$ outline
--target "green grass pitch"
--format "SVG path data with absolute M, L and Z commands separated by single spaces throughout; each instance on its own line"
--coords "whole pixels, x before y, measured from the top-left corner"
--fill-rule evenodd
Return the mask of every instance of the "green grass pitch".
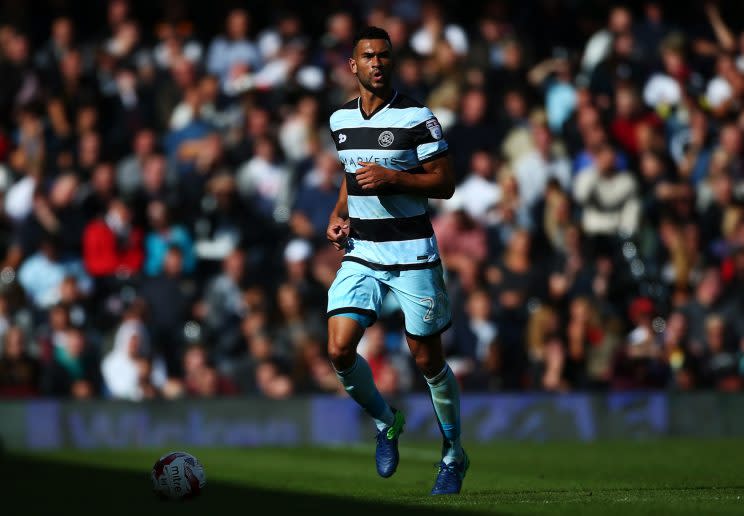
M 733 440 L 665 440 L 643 442 L 563 443 L 544 444 L 503 442 L 468 447 L 472 465 L 459 497 L 428 497 L 435 475 L 436 445 L 402 444 L 399 471 L 389 480 L 375 476 L 372 445 L 349 448 L 187 449 L 204 463 L 208 482 L 201 498 L 184 502 L 162 502 L 150 492 L 149 470 L 158 456 L 170 450 L 147 450 L 60 452 L 39 454 L 6 454 L 0 459 L 2 506 L 17 509 L 3 514 L 125 514 L 129 516 L 178 514 L 305 515 L 362 516 L 463 514 L 690 514 L 744 514 L 743 441 Z

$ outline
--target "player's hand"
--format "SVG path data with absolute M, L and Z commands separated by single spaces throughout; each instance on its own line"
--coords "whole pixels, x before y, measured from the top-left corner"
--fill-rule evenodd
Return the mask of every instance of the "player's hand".
M 327 238 L 337 250 L 341 250 L 345 247 L 349 232 L 349 227 L 348 220 L 337 216 L 332 215 L 329 221 L 326 234 Z
M 355 171 L 357 182 L 362 189 L 376 189 L 390 185 L 392 183 L 395 172 L 376 164 L 367 162 L 360 162 L 361 167 Z

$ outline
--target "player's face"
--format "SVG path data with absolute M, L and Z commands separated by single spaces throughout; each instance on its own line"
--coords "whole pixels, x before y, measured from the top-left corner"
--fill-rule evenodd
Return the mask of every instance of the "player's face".
M 371 91 L 379 91 L 387 89 L 390 84 L 392 72 L 392 52 L 389 44 L 386 40 L 380 39 L 367 39 L 359 41 L 354 51 L 353 57 L 349 61 L 351 70 L 357 77 L 362 86 Z

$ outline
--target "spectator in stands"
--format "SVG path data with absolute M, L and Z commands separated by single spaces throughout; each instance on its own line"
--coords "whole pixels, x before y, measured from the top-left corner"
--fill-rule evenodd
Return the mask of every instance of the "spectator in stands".
M 399 81 L 395 86 L 396 90 L 420 102 L 427 98 L 430 92 L 430 88 L 425 82 L 422 71 L 422 63 L 420 58 L 414 54 L 402 56 L 398 63 L 398 69 Z M 397 48 L 394 43 L 394 48 Z
M 86 272 L 82 262 L 78 259 L 63 259 L 60 255 L 58 239 L 49 235 L 42 240 L 39 251 L 23 262 L 19 270 L 18 277 L 20 283 L 26 293 L 38 309 L 47 309 L 59 302 L 61 298 L 61 287 L 66 278 L 73 278 L 82 294 L 89 293 L 93 286 L 90 278 Z
M 292 375 L 292 382 L 297 392 L 335 393 L 340 389 L 333 369 L 325 353 L 325 343 L 317 338 L 307 337 L 299 344 L 296 356 L 293 361 L 295 365 Z
M 506 91 L 512 91 L 516 90 L 529 91 L 529 86 L 527 78 L 527 70 L 525 62 L 525 50 L 520 42 L 515 37 L 508 37 L 503 42 L 501 49 L 501 66 L 491 70 L 489 74 L 485 77 L 489 86 L 498 96 L 502 96 Z
M 37 99 L 40 93 L 41 83 L 30 59 L 30 44 L 26 35 L 14 29 L 10 29 L 6 32 L 7 36 L 3 44 L 3 53 L 5 58 L 0 66 L 0 76 L 4 77 L 0 90 L 0 115 L 4 121 L 10 121 L 14 110 Z
M 572 75 L 571 64 L 565 48 L 559 48 L 554 51 L 554 56 L 537 64 L 529 71 L 528 80 L 532 86 L 544 90 L 546 114 L 549 127 L 552 133 L 556 134 L 560 132 L 565 122 L 569 119 L 577 104 L 577 94 Z
M 132 145 L 132 153 L 128 155 L 119 162 L 117 166 L 117 184 L 121 195 L 128 197 L 132 196 L 139 189 L 143 183 L 144 169 L 147 158 L 154 154 L 156 149 L 156 136 L 153 130 L 149 128 L 143 128 L 135 133 Z
M 284 399 L 292 395 L 294 391 L 294 386 L 290 378 L 276 361 L 266 361 L 259 364 L 256 370 L 256 384 L 260 393 L 269 398 L 274 399 Z
M 188 275 L 194 272 L 196 264 L 193 242 L 185 227 L 179 224 L 172 224 L 167 206 L 162 200 L 154 200 L 149 203 L 147 211 L 151 232 L 147 234 L 144 244 L 145 255 L 144 272 L 150 276 L 156 276 L 162 272 L 168 249 L 174 246 L 180 250 L 184 274 Z
M 283 44 L 290 40 L 303 36 L 303 22 L 302 18 L 298 12 L 290 11 L 282 11 L 277 14 L 275 23 L 271 26 L 266 28 L 260 32 L 257 38 L 257 44 L 263 60 L 269 60 L 277 56 Z
M 640 86 L 645 75 L 645 71 L 635 49 L 635 41 L 631 31 L 614 34 L 612 42 L 611 53 L 592 70 L 589 86 L 595 97 L 595 101 L 600 109 L 608 109 L 612 102 L 612 97 L 618 83 L 624 83 L 633 86 Z
M 497 343 L 498 333 L 498 327 L 492 320 L 492 301 L 491 297 L 486 290 L 477 290 L 470 293 L 468 297 L 466 306 L 467 322 L 473 337 L 473 351 L 474 357 L 478 362 L 487 363 Z
M 663 342 L 665 357 L 670 369 L 673 387 L 682 390 L 689 390 L 695 387 L 697 381 L 696 373 L 699 368 L 699 356 L 702 350 L 692 351 L 687 333 L 688 327 L 688 321 L 683 312 L 677 310 L 669 314 L 663 336 Z
M 740 351 L 744 352 L 744 321 L 739 315 L 744 307 L 744 245 L 741 245 L 731 250 L 731 255 L 728 259 L 727 263 L 731 271 L 729 280 L 727 286 L 727 301 L 722 313 L 727 323 L 731 329 Z
M 143 248 L 143 233 L 140 228 L 132 226 L 132 216 L 128 206 L 118 199 L 113 199 L 110 203 L 106 213 L 103 217 L 93 221 L 86 227 L 83 237 L 83 257 L 86 269 L 91 276 L 96 277 L 129 276 L 139 272 L 142 267 L 144 257 Z
M 629 172 L 617 170 L 615 164 L 615 153 L 611 146 L 603 143 L 596 152 L 596 161 L 595 165 L 579 174 L 574 184 L 573 194 L 575 200 L 582 209 L 582 226 L 587 235 L 594 236 L 616 237 L 622 235 L 634 235 L 638 227 L 640 214 L 640 201 L 635 180 Z
M 200 398 L 213 398 L 219 396 L 225 396 L 237 394 L 237 387 L 227 378 L 220 375 L 217 371 L 210 363 L 205 349 L 198 345 L 192 345 L 186 351 L 183 358 L 184 382 L 187 395 Z
M 314 148 L 320 106 L 315 96 L 305 95 L 299 99 L 292 113 L 287 116 L 284 122 L 278 129 L 278 138 L 282 153 L 290 164 L 297 164 L 311 157 Z
M 313 256 L 313 249 L 311 245 L 308 241 L 300 239 L 293 239 L 286 246 L 284 252 L 284 260 L 286 272 L 286 282 L 294 287 L 300 295 L 303 306 L 310 307 L 326 306 L 326 299 L 327 295 L 326 290 L 315 277 L 311 268 L 311 260 Z
M 77 175 L 87 181 L 91 177 L 93 169 L 101 159 L 102 151 L 102 141 L 101 134 L 95 130 L 90 129 L 79 135 L 78 141 L 75 167 L 78 173 Z
M 149 278 L 141 285 L 140 294 L 147 305 L 147 325 L 155 350 L 164 357 L 169 375 L 169 377 L 181 377 L 180 367 L 185 337 L 184 324 L 191 318 L 192 308 L 197 296 L 195 285 L 184 276 L 183 263 L 183 253 L 179 247 L 172 245 L 167 249 L 163 258 L 162 271 L 154 277 Z
M 112 163 L 103 161 L 94 168 L 89 187 L 84 192 L 84 196 L 80 203 L 81 210 L 86 220 L 90 220 L 103 215 L 106 211 L 111 200 L 115 198 L 117 193 L 116 188 L 116 182 L 115 170 Z
M 142 178 L 142 183 L 130 196 L 126 197 L 128 203 L 132 206 L 135 213 L 134 224 L 144 226 L 147 222 L 146 213 L 147 207 L 151 201 L 162 201 L 174 214 L 186 216 L 191 212 L 180 208 L 182 202 L 179 198 L 178 191 L 170 181 L 168 176 L 169 172 L 167 163 L 163 155 L 155 153 L 145 158 L 143 163 Z
M 325 336 L 325 328 L 322 324 L 322 315 L 318 310 L 317 306 L 305 306 L 298 288 L 294 285 L 285 282 L 277 289 L 277 306 L 279 313 L 279 323 L 274 333 L 275 349 L 281 356 L 290 357 L 295 353 L 307 336 L 313 337 L 317 339 Z
M 251 209 L 240 200 L 235 179 L 229 174 L 221 173 L 209 180 L 202 201 L 202 209 L 197 213 L 192 215 L 195 234 L 195 247 L 198 258 L 204 263 L 222 260 L 237 248 L 239 244 L 245 244 L 256 243 L 251 240 L 251 236 L 261 234 L 270 228 L 265 219 L 261 218 L 256 210 Z M 257 222 L 250 225 L 240 224 L 244 220 L 252 220 Z
M 465 267 L 470 261 L 479 264 L 485 260 L 487 251 L 486 232 L 465 210 L 465 199 L 459 198 L 454 202 L 459 203 L 451 205 L 453 211 L 442 214 L 434 220 L 433 224 L 443 262 L 445 266 L 455 271 Z
M 558 335 L 560 320 L 555 310 L 548 306 L 542 306 L 530 313 L 526 330 L 526 342 L 529 364 L 530 382 L 537 387 L 544 386 L 543 380 L 547 370 L 554 366 L 549 367 L 548 362 L 551 357 L 548 345 L 551 339 Z M 562 375 L 562 366 L 559 374 Z M 547 383 L 555 383 L 551 381 Z
M 170 127 L 170 122 L 176 107 L 183 99 L 187 91 L 196 87 L 198 78 L 197 69 L 197 65 L 183 56 L 176 56 L 171 64 L 166 75 L 159 80 L 157 90 L 154 94 L 154 102 L 156 121 L 157 127 Z
M 241 250 L 234 250 L 223 259 L 222 266 L 222 273 L 215 277 L 207 286 L 197 312 L 204 324 L 205 336 L 212 345 L 218 354 L 231 352 L 239 341 L 240 322 L 246 313 L 246 309 L 243 296 L 244 279 L 246 270 L 245 253 Z
M 551 178 L 558 181 L 562 188 L 566 189 L 570 188 L 571 176 L 570 162 L 563 153 L 563 150 L 555 147 L 549 128 L 544 121 L 533 117 L 531 127 L 531 137 L 533 145 L 533 150 L 523 153 L 514 164 L 514 171 L 518 182 L 521 199 L 528 209 L 532 208 L 540 198 L 544 196 L 546 185 Z
M 702 274 L 694 292 L 694 297 L 687 303 L 681 309 L 687 319 L 688 323 L 687 334 L 692 346 L 701 350 L 705 339 L 705 322 L 709 316 L 713 315 L 722 308 L 721 304 L 722 284 L 721 286 L 720 272 L 715 268 L 708 268 Z
M 473 154 L 470 165 L 470 171 L 459 186 L 451 199 L 444 202 L 444 206 L 454 209 L 458 204 L 462 204 L 467 214 L 481 224 L 487 224 L 493 220 L 495 209 L 502 196 L 501 189 L 495 179 L 495 164 L 491 154 L 484 150 L 479 150 Z
M 50 362 L 45 365 L 42 380 L 42 392 L 48 396 L 71 397 L 78 399 L 87 399 L 99 394 L 101 386 L 101 377 L 99 367 L 100 358 L 90 346 L 83 331 L 77 328 L 71 327 L 66 332 L 64 345 L 54 346 L 54 354 Z
M 268 316 L 265 310 L 252 310 L 241 322 L 240 330 L 241 332 L 240 349 L 236 349 L 231 355 L 215 355 L 218 369 L 233 379 L 239 390 L 242 394 L 256 393 L 258 388 L 256 384 L 256 370 L 261 363 L 272 358 L 271 342 L 267 335 L 268 329 Z
M 182 56 L 191 62 L 196 63 L 200 62 L 203 56 L 203 49 L 201 43 L 197 40 L 191 37 L 191 31 L 175 23 L 165 22 L 158 25 L 157 36 L 159 41 L 152 50 L 152 57 L 156 65 L 162 69 L 168 69 L 175 59 Z
M 328 217 L 335 206 L 338 196 L 339 186 L 343 178 L 343 171 L 337 157 L 327 152 L 318 155 L 315 161 L 315 165 L 307 174 L 298 190 L 290 222 L 292 229 L 296 235 L 306 239 L 322 241 L 325 237 L 325 233 Z
M 741 389 L 741 380 L 739 358 L 735 352 L 729 351 L 730 347 L 726 343 L 727 329 L 725 319 L 717 315 L 710 315 L 705 320 L 705 350 L 702 367 L 702 381 L 709 386 L 722 391 L 737 391 Z
M 627 336 L 625 345 L 617 355 L 613 373 L 613 388 L 621 389 L 661 388 L 667 385 L 670 373 L 668 364 L 664 358 L 661 337 L 657 331 L 658 327 L 653 324 L 658 310 L 651 299 L 644 297 L 638 297 L 632 300 L 629 309 L 629 319 L 635 326 Z
M 144 302 L 136 301 L 131 304 L 126 311 L 124 317 L 115 334 L 113 348 L 103 359 L 101 363 L 101 370 L 107 395 L 113 398 L 137 401 L 142 399 L 151 392 L 153 386 L 160 389 L 166 382 L 166 373 L 164 365 L 160 359 L 152 353 L 150 338 L 143 320 L 145 309 Z
M 62 257 L 67 258 L 79 255 L 81 237 L 85 222 L 84 214 L 75 201 L 76 197 L 79 193 L 79 180 L 72 174 L 62 174 L 54 180 L 47 196 L 40 188 L 33 194 L 32 211 L 18 227 L 16 240 L 20 245 L 23 254 L 27 256 L 38 250 L 41 238 L 46 234 L 55 236 L 59 245 L 59 250 Z
M 209 47 L 206 62 L 206 67 L 209 73 L 219 76 L 223 83 L 245 70 L 256 71 L 261 67 L 261 57 L 257 47 L 248 37 L 251 20 L 249 12 L 244 9 L 233 9 L 228 13 L 225 24 L 225 34 L 215 37 Z
M 636 157 L 639 152 L 639 133 L 642 126 L 660 127 L 661 121 L 654 112 L 646 112 L 643 108 L 637 91 L 632 86 L 626 85 L 617 88 L 614 95 L 615 109 L 615 116 L 610 125 L 611 133 L 625 153 L 632 157 Z
M 254 153 L 253 157 L 241 166 L 237 174 L 238 188 L 241 195 L 246 202 L 255 203 L 260 211 L 266 216 L 272 217 L 280 222 L 286 222 L 289 217 L 289 197 L 291 180 L 290 171 L 278 154 L 275 142 L 268 138 L 262 138 L 255 142 Z
M 436 42 L 441 38 L 449 44 L 457 55 L 463 56 L 467 54 L 468 50 L 468 36 L 464 29 L 458 25 L 453 23 L 446 23 L 440 6 L 435 2 L 424 2 L 421 12 L 421 28 L 412 34 L 410 42 L 411 48 L 420 55 L 425 56 L 429 56 L 434 53 Z
M 622 6 L 616 6 L 611 9 L 609 13 L 607 26 L 594 33 L 589 39 L 583 53 L 582 68 L 585 73 L 590 74 L 599 63 L 609 56 L 611 52 L 613 39 L 616 35 L 629 33 L 631 31 L 633 22 L 631 11 L 626 7 Z
M 473 89 L 464 93 L 461 98 L 459 116 L 457 121 L 447 132 L 445 136 L 452 152 L 456 176 L 459 183 L 468 171 L 473 154 L 479 150 L 495 151 L 497 147 L 499 136 L 495 131 L 488 118 L 489 109 L 487 96 L 482 90 Z
M 353 50 L 352 46 L 354 34 L 354 20 L 351 13 L 342 10 L 331 13 L 327 18 L 325 32 L 321 37 L 322 44 L 321 45 L 322 59 L 324 64 L 329 67 L 340 64 L 345 65 Z
M 2 354 L 0 356 L 0 398 L 22 398 L 35 396 L 39 394 L 40 378 L 41 367 L 38 360 L 30 355 L 27 348 L 27 337 L 19 326 L 12 326 L 3 336 Z
M 43 47 L 36 52 L 34 59 L 36 67 L 43 73 L 45 80 L 56 79 L 59 72 L 61 58 L 75 48 L 75 29 L 73 20 L 67 16 L 57 16 L 52 22 L 50 30 L 50 37 Z

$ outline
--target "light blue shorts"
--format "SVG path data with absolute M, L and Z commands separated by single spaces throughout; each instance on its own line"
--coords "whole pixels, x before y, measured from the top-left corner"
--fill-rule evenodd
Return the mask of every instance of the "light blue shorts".
M 451 318 L 449 299 L 445 288 L 441 264 L 433 268 L 396 271 L 375 270 L 353 261 L 343 261 L 335 279 L 328 292 L 328 317 L 341 315 L 350 317 L 366 328 L 374 323 L 380 313 L 384 297 L 388 292 L 392 292 L 404 313 L 406 334 L 413 337 L 426 337 L 440 334 L 450 326 Z

